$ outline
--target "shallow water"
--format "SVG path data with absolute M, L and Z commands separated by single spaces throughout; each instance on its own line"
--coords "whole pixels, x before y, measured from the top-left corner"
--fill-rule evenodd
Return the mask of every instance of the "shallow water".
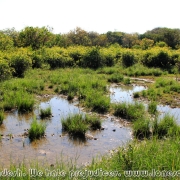
M 139 92 L 146 89 L 146 87 L 142 86 L 133 86 L 129 85 L 131 86 L 120 86 L 122 87 L 117 86 L 113 87 L 113 85 L 110 89 L 111 95 L 110 95 L 112 104 L 113 103 L 120 102 L 125 102 L 132 103 L 136 100 L 140 101 L 138 100 L 140 99 L 134 99 L 133 97 L 133 93 L 135 92 Z M 159 105 L 158 104 L 157 109 L 159 113 L 159 117 L 160 119 L 164 117 L 165 114 L 169 114 L 174 116 L 178 123 L 179 125 L 180 123 L 180 108 L 171 108 L 170 106 L 166 105 Z M 145 107 L 147 108 L 148 105 L 147 102 L 144 102 Z M 141 101 L 142 103 L 142 100 Z
M 130 85 L 128 86 L 111 86 L 110 89 L 111 94 L 110 95 L 111 101 L 112 103 L 119 102 L 127 102 L 132 103 L 134 101 L 133 94 L 133 93 L 138 92 L 139 92 L 146 89 L 146 87 L 144 86 L 134 86 Z
M 72 139 L 66 134 L 62 132 L 61 118 L 66 116 L 70 113 L 82 113 L 82 111 L 77 107 L 76 103 L 70 103 L 66 100 L 60 97 L 51 97 L 42 101 L 40 97 L 39 99 L 41 101 L 33 113 L 21 115 L 16 111 L 10 113 L 6 113 L 6 117 L 3 124 L 0 128 L 0 134 L 3 135 L 0 141 L 0 163 L 1 167 L 7 167 L 13 163 L 17 164 L 23 161 L 26 163 L 38 160 L 38 162 L 49 165 L 55 163 L 62 158 L 62 160 L 75 162 L 79 165 L 86 164 L 87 162 L 91 162 L 93 157 L 101 156 L 113 149 L 125 144 L 132 139 L 130 128 L 122 126 L 119 120 L 115 120 L 108 116 L 104 116 L 102 119 L 103 122 L 102 125 L 105 129 L 100 131 L 92 131 L 88 133 L 94 136 L 98 140 L 88 140 Z M 29 129 L 31 121 L 35 115 L 39 121 L 43 121 L 47 125 L 46 132 L 46 137 L 31 143 L 28 137 L 24 137 L 21 135 Z M 42 120 L 38 117 L 40 107 L 45 108 L 50 106 L 51 107 L 53 118 L 52 116 L 50 119 Z M 12 138 L 7 134 L 13 135 L 13 138 Z
M 58 161 L 62 161 L 75 163 L 78 165 L 84 165 L 91 162 L 93 157 L 99 157 L 112 151 L 111 150 L 123 145 L 132 139 L 131 131 L 130 127 L 124 125 L 120 120 L 108 115 L 101 116 L 102 120 L 102 126 L 106 129 L 99 131 L 92 131 L 87 133 L 94 136 L 97 140 L 72 139 L 62 131 L 61 119 L 69 114 L 82 113 L 86 113 L 77 106 L 78 102 L 70 103 L 62 97 L 57 97 L 51 96 L 44 99 L 41 97 L 37 97 L 38 102 L 33 113 L 30 113 L 21 115 L 16 111 L 10 113 L 6 113 L 6 117 L 3 123 L 0 127 L 1 140 L 0 141 L 0 167 L 9 167 L 9 165 L 13 163 L 18 164 L 23 162 L 28 164 L 38 160 L 38 162 L 47 165 L 54 164 Z M 143 86 L 123 86 L 119 87 L 115 86 L 110 86 L 110 94 L 111 102 L 127 102 L 131 103 L 134 102 L 133 93 L 147 89 Z M 29 128 L 34 116 L 36 116 L 39 121 L 46 123 L 47 126 L 46 131 L 46 137 L 36 141 L 30 142 L 29 138 L 22 136 Z M 172 108 L 169 106 L 158 105 L 158 110 L 160 113 L 159 117 L 162 118 L 167 113 L 175 116 L 180 125 L 180 108 Z M 42 121 L 39 116 L 39 109 L 51 107 L 53 117 Z M 147 103 L 145 102 L 145 105 L 147 109 Z M 14 136 L 10 138 L 9 134 Z

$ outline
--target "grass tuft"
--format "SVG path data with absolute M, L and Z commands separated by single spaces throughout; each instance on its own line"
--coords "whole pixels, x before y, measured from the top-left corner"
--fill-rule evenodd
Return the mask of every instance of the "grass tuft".
M 29 138 L 32 140 L 41 138 L 45 133 L 45 129 L 46 129 L 45 125 L 41 123 L 38 123 L 36 118 L 34 118 L 31 124 L 29 131 Z
M 180 128 L 177 124 L 174 117 L 169 115 L 170 114 L 166 114 L 163 119 L 161 119 L 158 123 L 158 120 L 156 119 L 154 120 L 153 125 L 153 135 L 159 137 L 157 138 L 161 138 L 165 136 L 168 137 L 175 137 L 180 135 Z
M 133 135 L 138 139 L 149 138 L 151 134 L 150 127 L 150 120 L 148 119 L 141 118 L 143 119 L 139 119 L 133 123 Z
M 145 108 L 143 104 L 141 103 L 134 102 L 136 103 L 133 104 L 128 104 L 124 102 L 125 103 L 119 103 L 114 105 L 114 115 L 117 116 L 128 119 L 128 120 L 133 121 L 137 120 L 138 119 L 143 117 L 145 113 Z
M 40 109 L 40 116 L 42 119 L 48 117 L 50 117 L 52 113 L 51 110 L 51 108 L 49 107 L 45 109 Z
M 82 114 L 77 114 L 73 115 L 69 115 L 66 119 L 62 119 L 62 126 L 63 130 L 67 131 L 70 135 L 77 136 L 85 136 L 85 132 L 88 130 L 88 126 Z
M 156 114 L 157 112 L 157 102 L 153 101 L 151 101 L 148 106 L 148 112 L 151 114 Z

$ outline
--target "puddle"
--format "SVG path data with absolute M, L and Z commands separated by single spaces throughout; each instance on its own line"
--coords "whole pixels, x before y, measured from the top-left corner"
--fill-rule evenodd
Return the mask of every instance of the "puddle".
M 160 113 L 159 118 L 163 118 L 165 114 L 169 114 L 174 116 L 177 121 L 178 124 L 180 124 L 180 108 L 171 108 L 171 107 L 167 105 L 163 106 L 164 105 L 158 105 L 157 108 L 159 112 Z
M 144 86 L 122 86 L 120 87 L 118 86 L 114 87 L 110 87 L 111 96 L 110 94 L 111 101 L 112 103 L 121 102 L 127 102 L 132 103 L 136 100 L 133 97 L 133 93 L 135 92 L 139 92 L 146 89 Z M 180 108 L 171 108 L 170 106 L 166 105 L 159 105 L 158 104 L 157 109 L 159 112 L 160 113 L 159 116 L 160 119 L 164 117 L 165 114 L 169 114 L 174 116 L 177 121 L 178 124 L 180 124 Z M 147 108 L 147 102 L 144 102 L 145 107 Z
M 138 92 L 139 92 L 146 89 L 144 86 L 117 86 L 113 87 L 114 86 L 110 87 L 111 96 L 110 94 L 111 101 L 112 103 L 121 102 L 127 102 L 132 103 L 134 101 L 133 94 L 133 93 Z
M 107 153 L 111 150 L 125 144 L 126 143 L 131 140 L 131 130 L 127 127 L 123 127 L 121 123 L 117 120 L 112 119 L 110 116 L 104 117 L 102 125 L 105 129 L 100 131 L 93 131 L 88 133 L 94 136 L 98 140 L 86 140 L 74 139 L 70 138 L 67 134 L 63 134 L 61 122 L 61 118 L 66 116 L 70 113 L 79 113 L 82 111 L 74 104 L 70 103 L 66 100 L 60 97 L 52 97 L 48 100 L 40 102 L 39 107 L 45 108 L 50 106 L 52 111 L 52 117 L 48 120 L 40 120 L 39 115 L 39 108 L 35 109 L 33 113 L 19 115 L 17 111 L 11 113 L 7 113 L 4 121 L 2 126 L 0 126 L 0 134 L 3 134 L 0 141 L 0 167 L 4 168 L 8 166 L 13 163 L 18 164 L 23 161 L 26 163 L 38 160 L 38 162 L 42 162 L 44 164 L 54 164 L 60 159 L 75 162 L 79 165 L 81 165 L 92 161 L 92 158 L 103 155 Z M 24 133 L 29 129 L 31 121 L 35 115 L 39 121 L 43 121 L 47 124 L 46 133 L 46 137 L 40 140 L 35 141 L 31 143 L 28 137 L 20 136 Z M 13 135 L 13 138 L 8 137 L 7 134 Z

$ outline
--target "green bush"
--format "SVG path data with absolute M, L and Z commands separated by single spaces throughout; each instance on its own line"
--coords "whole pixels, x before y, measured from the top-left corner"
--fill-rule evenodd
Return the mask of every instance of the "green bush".
M 47 49 L 49 48 L 45 49 L 45 51 L 43 55 L 44 62 L 48 63 L 49 64 L 51 69 L 59 68 L 61 67 L 65 68 L 66 67 L 70 67 L 74 65 L 73 59 L 66 53 L 64 52 L 59 51 L 61 50 L 61 49 L 54 47 L 56 48 Z
M 44 62 L 43 57 L 41 54 L 38 54 L 40 53 L 35 51 L 32 56 L 32 68 L 42 68 L 43 62 Z
M 19 52 L 14 53 L 11 55 L 10 66 L 11 67 L 14 69 L 13 74 L 14 76 L 23 77 L 24 77 L 24 75 L 25 71 L 31 67 L 32 67 L 32 59 L 28 56 L 27 52 L 22 49 L 23 50 L 17 51 Z
M 128 50 L 128 51 L 123 52 L 121 57 L 122 63 L 122 64 L 124 67 L 128 67 L 134 65 L 136 63 L 136 59 L 134 53 Z
M 105 66 L 105 60 L 104 56 L 100 53 L 100 48 L 98 47 L 93 47 L 87 51 L 83 58 L 83 66 L 87 68 L 87 67 L 89 68 L 96 69 L 100 67 Z
M 152 49 L 147 51 L 143 54 L 142 61 L 143 64 L 149 67 L 157 67 L 165 69 L 171 68 L 172 65 L 175 65 L 175 62 L 173 58 L 172 60 L 171 53 L 165 48 L 154 48 Z
M 12 71 L 10 67 L 8 62 L 0 57 L 0 81 L 2 81 L 8 79 L 12 76 Z

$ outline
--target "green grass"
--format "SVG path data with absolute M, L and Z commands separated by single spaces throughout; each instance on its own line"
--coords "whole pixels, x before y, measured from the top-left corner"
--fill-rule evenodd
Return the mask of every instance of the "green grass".
M 51 111 L 51 107 L 49 107 L 45 109 L 40 109 L 40 116 L 42 119 L 48 117 L 50 117 L 52 113 Z
M 149 138 L 151 134 L 150 127 L 150 120 L 148 119 L 143 118 L 136 120 L 133 124 L 133 133 L 134 137 L 138 139 Z
M 86 115 L 86 120 L 89 125 L 91 129 L 95 130 L 99 129 L 100 131 L 102 123 L 101 122 L 100 118 L 96 116 L 90 116 Z
M 168 137 L 178 137 L 180 134 L 180 127 L 177 123 L 174 117 L 168 114 L 166 114 L 163 119 L 159 120 L 159 122 L 156 118 L 153 123 L 153 135 L 159 137 L 157 138 Z
M 118 73 L 115 73 L 109 76 L 111 77 L 108 78 L 108 82 L 115 83 L 123 82 L 124 78 L 122 74 Z
M 61 121 L 62 122 L 62 126 L 63 130 L 68 132 L 70 135 L 75 136 L 85 136 L 85 132 L 88 130 L 88 126 L 86 121 L 85 120 L 85 119 L 82 114 L 77 114 L 73 115 L 70 115 L 66 118 Z
M 151 101 L 148 105 L 148 112 L 151 114 L 156 114 L 157 112 L 157 102 L 153 101 Z
M 99 113 L 104 113 L 108 112 L 108 111 L 110 107 L 110 98 L 106 96 L 99 92 L 93 91 L 95 92 L 91 92 L 87 94 L 87 96 L 85 100 L 85 105 L 89 108 L 90 108 L 94 111 L 98 112 Z
M 73 114 L 75 115 L 70 115 L 66 118 L 62 119 L 62 126 L 63 130 L 68 132 L 70 135 L 74 136 L 85 137 L 85 134 L 88 129 L 97 130 L 97 129 L 101 129 L 101 122 L 100 118 L 96 116 L 79 114 Z
M 0 110 L 0 126 L 3 122 L 4 118 L 4 112 Z
M 46 127 L 44 123 L 40 122 L 38 122 L 36 118 L 34 118 L 30 126 L 29 132 L 29 136 L 30 140 L 38 139 L 42 137 L 45 133 L 45 131 Z
M 179 147 L 179 137 L 174 139 L 160 140 L 156 139 L 140 141 L 134 141 L 130 144 L 118 149 L 113 155 L 108 157 L 104 156 L 100 162 L 96 160 L 89 166 L 86 168 L 89 170 L 94 171 L 99 168 L 107 172 L 114 171 L 118 172 L 122 177 L 115 176 L 110 178 L 115 180 L 122 179 L 138 179 L 142 180 L 147 179 L 151 180 L 154 179 L 160 180 L 165 179 L 172 179 L 176 180 L 179 176 L 177 174 L 174 177 L 170 176 L 168 178 L 168 174 L 164 174 L 170 171 L 174 172 L 179 170 L 180 166 L 180 158 L 176 154 L 180 152 Z M 144 176 L 140 174 L 138 176 L 137 171 L 141 174 L 146 170 L 149 175 Z M 108 179 L 111 177 L 104 177 L 93 177 L 93 179 Z M 150 175 L 153 171 L 155 176 L 150 176 Z M 135 175 L 129 173 L 130 170 Z M 159 173 L 161 172 L 162 176 Z
M 140 118 L 144 117 L 145 113 L 145 108 L 143 104 L 141 103 L 134 102 L 136 103 L 132 104 L 124 103 L 119 103 L 114 105 L 114 115 L 120 117 L 127 119 L 130 121 L 134 121 Z

